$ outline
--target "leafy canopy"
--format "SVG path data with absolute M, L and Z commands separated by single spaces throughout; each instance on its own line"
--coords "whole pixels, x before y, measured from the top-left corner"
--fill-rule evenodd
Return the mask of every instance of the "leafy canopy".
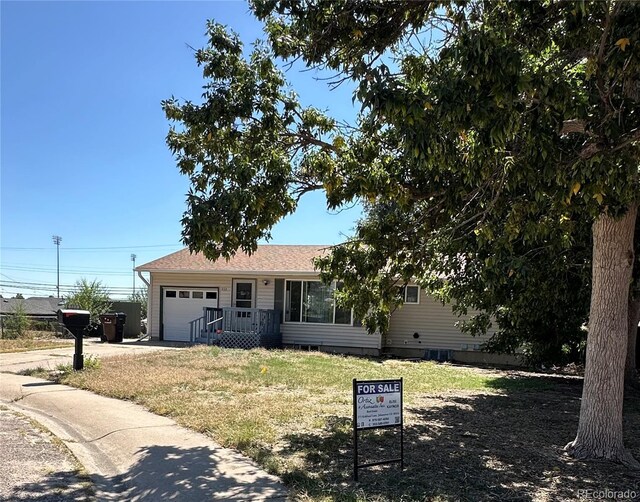
M 192 251 L 203 251 L 210 259 L 232 256 L 238 248 L 251 253 L 279 219 L 295 210 L 299 197 L 311 190 L 325 190 L 328 208 L 337 208 L 357 200 L 364 204 L 366 214 L 351 239 L 317 262 L 325 279 L 339 277 L 344 283 L 340 301 L 354 307 L 369 329 L 386 329 L 390 311 L 400 302 L 396 287 L 412 278 L 457 301 L 459 310 L 482 306 L 500 319 L 499 305 L 513 309 L 502 318 L 507 326 L 527 301 L 541 301 L 557 317 L 562 313 L 549 305 L 549 294 L 562 294 L 575 285 L 571 277 L 572 246 L 584 247 L 585 228 L 601 213 L 619 215 L 637 200 L 640 128 L 640 4 L 636 2 L 399 2 L 342 0 L 301 4 L 294 0 L 253 0 L 252 12 L 265 23 L 267 42 L 258 44 L 246 59 L 238 36 L 212 21 L 208 25 L 209 46 L 195 53 L 205 79 L 202 103 L 181 102 L 173 98 L 162 103 L 167 117 L 175 123 L 166 140 L 182 172 L 192 179 L 183 221 L 183 239 Z M 321 111 L 300 104 L 275 59 L 296 60 L 335 72 L 335 85 L 346 79 L 355 83 L 360 111 L 354 124 L 342 124 Z M 558 289 L 543 273 L 546 263 L 550 274 L 561 273 Z M 487 318 L 479 317 L 469 329 L 486 328 Z M 531 285 L 545 285 L 533 293 Z

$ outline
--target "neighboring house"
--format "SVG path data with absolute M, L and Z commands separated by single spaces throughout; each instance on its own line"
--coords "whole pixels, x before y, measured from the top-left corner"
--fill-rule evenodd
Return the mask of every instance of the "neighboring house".
M 313 259 L 327 252 L 327 246 L 311 245 L 261 245 L 252 256 L 240 253 L 229 260 L 222 259 L 212 262 L 200 254 L 192 254 L 185 249 L 140 266 L 135 270 L 149 273 L 148 331 L 152 339 L 185 342 L 202 341 L 204 331 L 214 338 L 229 335 L 226 339 L 231 345 L 239 338 L 231 336 L 233 331 L 242 332 L 244 336 L 259 331 L 279 336 L 283 345 L 305 349 L 371 355 L 389 353 L 404 356 L 443 359 L 453 358 L 473 362 L 487 359 L 478 352 L 484 339 L 461 333 L 456 324 L 462 319 L 451 313 L 451 308 L 430 297 L 416 285 L 409 285 L 405 290 L 405 303 L 391 315 L 389 332 L 384 338 L 379 334 L 369 334 L 352 315 L 351 311 L 337 308 L 332 298 L 334 285 L 326 286 L 321 283 L 312 263 Z M 256 344 L 262 344 L 256 337 Z
M 57 320 L 57 310 L 61 308 L 64 300 L 52 297 L 33 297 L 25 299 L 5 298 L 0 299 L 0 315 L 4 316 L 13 314 L 20 304 L 26 315 L 34 320 Z

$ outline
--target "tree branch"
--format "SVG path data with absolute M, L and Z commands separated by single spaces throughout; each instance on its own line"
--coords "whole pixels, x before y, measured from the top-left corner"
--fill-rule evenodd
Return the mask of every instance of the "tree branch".
M 579 119 L 568 120 L 564 121 L 560 134 L 562 135 L 566 134 L 577 133 L 586 134 L 586 121 Z

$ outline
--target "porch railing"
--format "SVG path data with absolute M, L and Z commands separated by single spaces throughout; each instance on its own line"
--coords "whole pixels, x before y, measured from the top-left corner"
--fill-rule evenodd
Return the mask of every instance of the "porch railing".
M 203 316 L 189 322 L 190 338 L 192 343 L 205 338 L 208 344 L 217 341 L 222 334 L 239 334 L 267 336 L 280 334 L 280 314 L 277 310 L 263 309 L 255 309 L 232 307 L 219 308 L 205 307 L 203 311 Z

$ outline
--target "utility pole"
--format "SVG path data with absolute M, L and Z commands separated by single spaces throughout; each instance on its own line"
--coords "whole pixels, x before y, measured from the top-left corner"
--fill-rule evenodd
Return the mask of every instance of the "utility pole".
M 135 266 L 136 254 L 131 254 L 131 261 L 133 262 L 132 273 L 133 280 L 132 295 L 135 296 Z
M 62 240 L 61 236 L 56 235 L 52 235 L 53 242 L 57 247 L 57 296 L 59 300 L 60 298 L 60 290 L 59 269 L 59 247 Z

